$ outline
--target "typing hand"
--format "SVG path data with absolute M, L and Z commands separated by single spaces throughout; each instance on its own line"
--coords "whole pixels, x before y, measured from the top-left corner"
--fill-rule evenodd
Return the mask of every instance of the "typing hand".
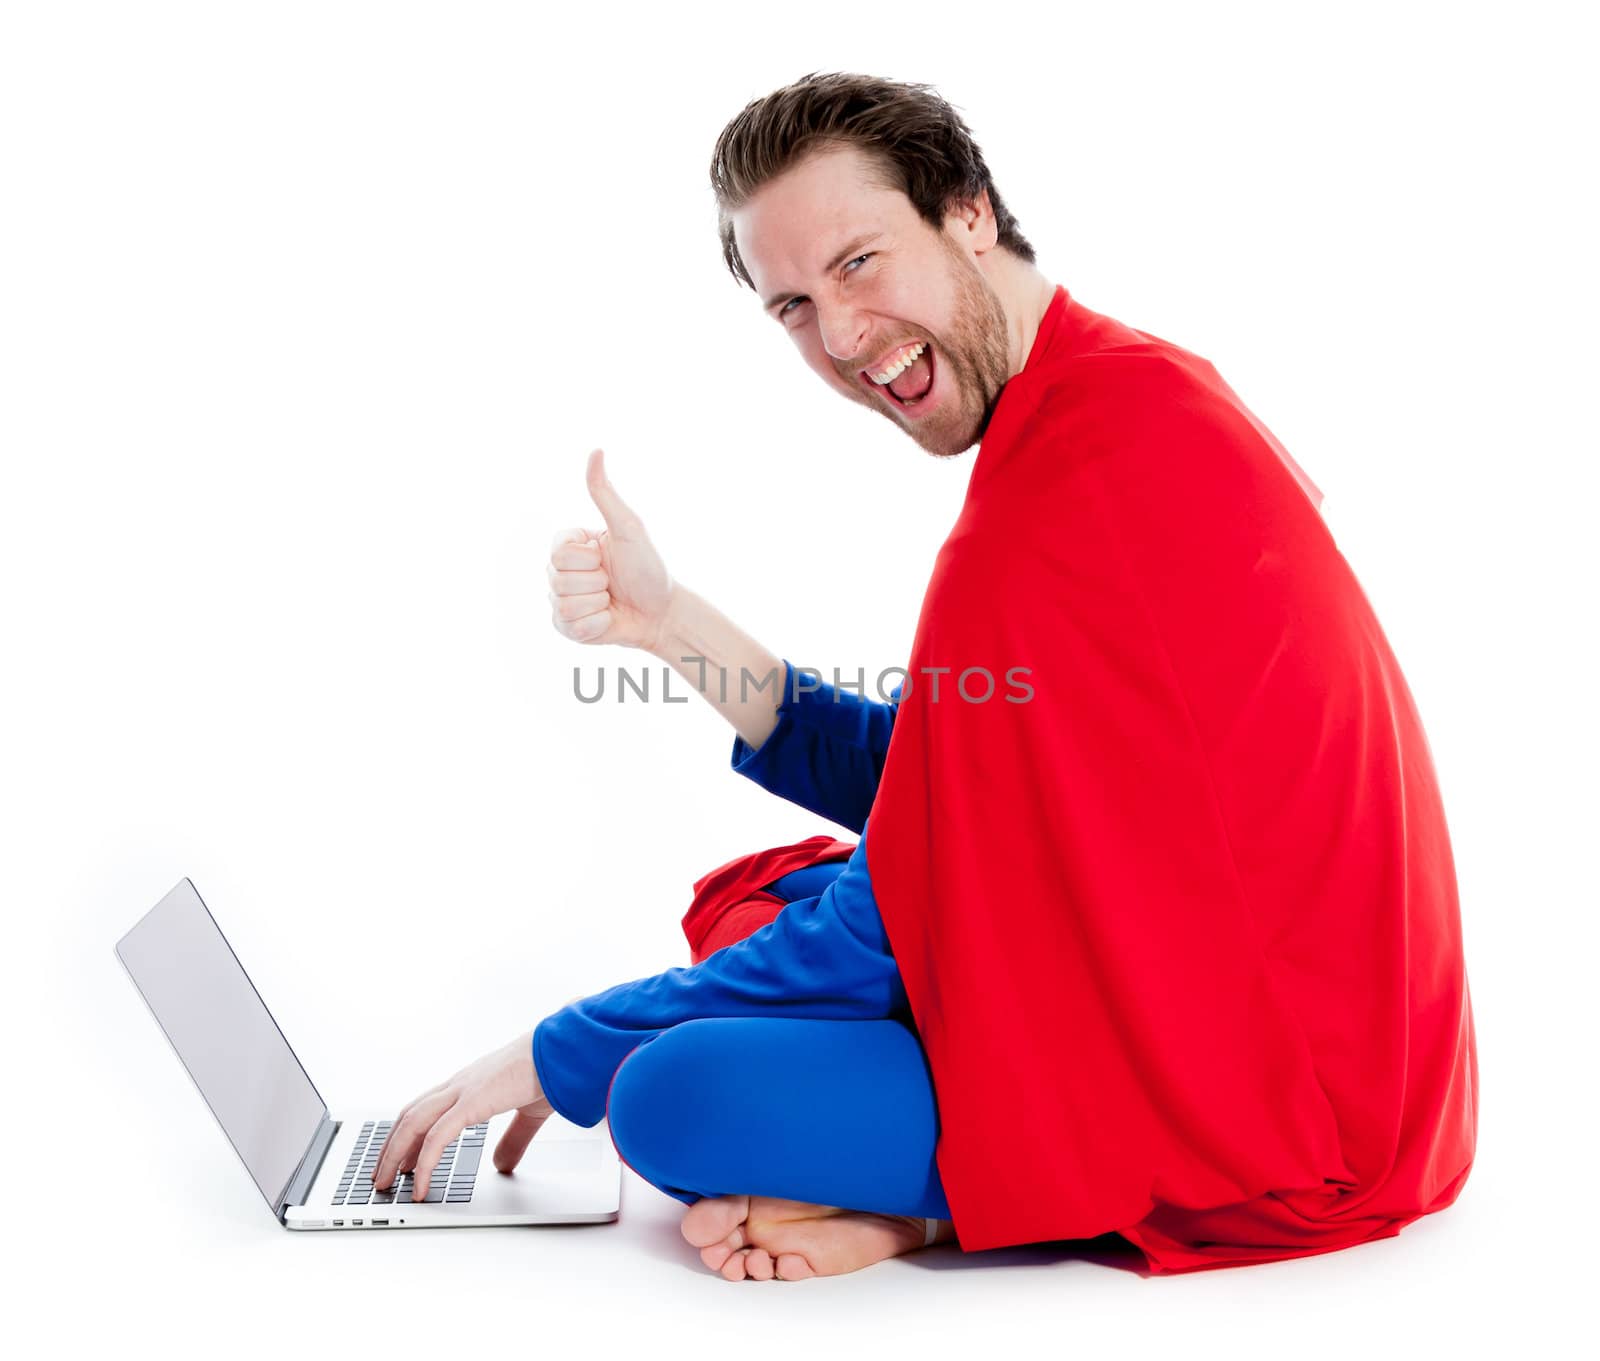
M 506 1110 L 518 1111 L 495 1149 L 494 1162 L 500 1172 L 511 1173 L 554 1108 L 544 1096 L 532 1059 L 532 1029 L 497 1050 L 481 1058 L 407 1104 L 393 1124 L 373 1174 L 373 1187 L 384 1190 L 399 1172 L 414 1168 L 413 1201 L 420 1204 L 427 1195 L 429 1181 L 444 1149 L 470 1125 L 486 1121 Z

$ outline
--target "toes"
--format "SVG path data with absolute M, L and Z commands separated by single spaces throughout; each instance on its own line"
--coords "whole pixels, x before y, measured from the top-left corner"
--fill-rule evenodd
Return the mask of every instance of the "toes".
M 748 1253 L 745 1264 L 746 1271 L 753 1280 L 772 1280 L 775 1275 L 775 1265 L 769 1253 L 760 1247 L 752 1247 Z
M 733 1252 L 722 1266 L 720 1274 L 726 1279 L 732 1281 L 743 1280 L 746 1275 L 745 1264 L 752 1249 L 746 1247 Z
M 805 1258 L 799 1254 L 790 1252 L 778 1255 L 775 1265 L 777 1277 L 784 1280 L 800 1280 L 815 1276 L 814 1272 Z
M 729 1257 L 742 1248 L 748 1248 L 745 1232 L 745 1227 L 741 1222 L 723 1239 L 702 1249 L 701 1254 L 703 1260 L 714 1269 L 718 1269 L 725 1264 Z
M 698 1248 L 705 1248 L 716 1244 L 727 1238 L 731 1231 L 746 1220 L 749 1210 L 749 1197 L 744 1195 L 702 1199 L 689 1206 L 680 1224 L 680 1232 L 690 1244 Z

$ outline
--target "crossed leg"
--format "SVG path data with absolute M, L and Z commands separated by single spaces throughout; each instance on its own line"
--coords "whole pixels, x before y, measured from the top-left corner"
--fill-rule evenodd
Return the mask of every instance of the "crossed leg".
M 691 1207 L 682 1229 L 708 1265 L 730 1279 L 791 1279 L 846 1272 L 925 1245 L 927 1220 L 939 1221 L 934 1242 L 955 1238 L 936 1165 L 937 1111 L 926 1057 L 912 1028 L 896 1019 L 856 1021 L 736 1017 L 699 1019 L 676 1025 L 640 1045 L 616 1070 L 607 1104 L 611 1136 L 626 1164 L 641 1177 Z

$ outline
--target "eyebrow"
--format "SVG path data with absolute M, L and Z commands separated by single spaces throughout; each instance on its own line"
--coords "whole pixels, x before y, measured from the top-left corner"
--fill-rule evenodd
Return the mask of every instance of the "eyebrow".
M 864 246 L 879 238 L 883 232 L 874 230 L 858 236 L 841 249 L 834 259 L 825 266 L 824 273 L 830 274 L 850 258 Z M 764 300 L 763 304 L 764 310 L 769 311 L 776 306 L 803 295 L 793 292 L 776 294 Z

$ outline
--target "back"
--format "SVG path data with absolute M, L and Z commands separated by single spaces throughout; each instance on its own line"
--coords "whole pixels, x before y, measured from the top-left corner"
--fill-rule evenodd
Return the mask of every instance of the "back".
M 1356 1183 L 1341 1199 L 1334 1217 L 1410 1214 L 1434 1207 L 1471 1164 L 1477 1117 L 1476 1061 L 1454 864 L 1441 796 L 1421 717 L 1371 603 L 1303 488 L 1286 470 L 1259 425 L 1207 361 L 1160 341 L 1143 350 L 1081 359 L 1077 377 L 1116 403 L 1128 422 L 1162 423 L 1164 438 L 1134 438 L 1094 470 L 1099 493 L 1185 700 L 1215 789 L 1220 819 L 1270 974 L 1305 1035 L 1320 1083 L 1337 1115 L 1341 1148 Z
M 1409 691 L 1365 596 L 1319 515 L 1317 489 L 1204 360 L 1076 304 L 1060 289 L 1025 368 L 1004 391 L 922 605 L 908 671 L 1031 668 L 1028 703 L 937 701 L 924 683 L 902 701 L 866 841 L 877 898 L 941 1098 L 940 1172 L 964 1248 L 1119 1232 L 1143 1248 L 1158 1272 L 1302 1255 L 1382 1236 L 1454 1198 L 1472 1161 L 1476 1126 L 1476 1070 L 1452 859 L 1431 758 Z

